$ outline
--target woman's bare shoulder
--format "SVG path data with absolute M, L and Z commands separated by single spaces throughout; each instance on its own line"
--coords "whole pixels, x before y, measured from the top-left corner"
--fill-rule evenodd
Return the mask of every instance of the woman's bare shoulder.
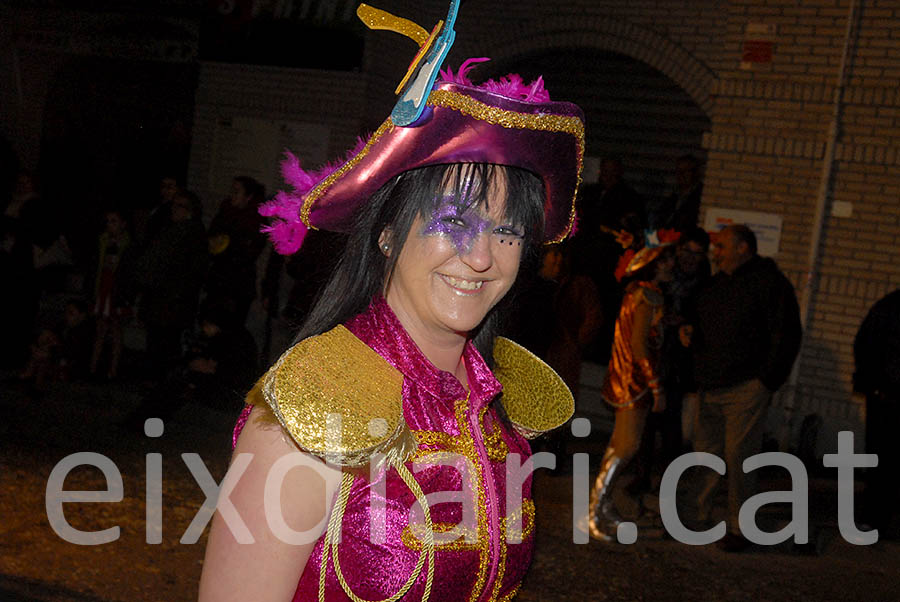
M 324 531 L 332 505 L 342 477 L 341 471 L 327 465 L 319 458 L 300 451 L 280 425 L 267 419 L 267 407 L 254 407 L 238 438 L 231 466 L 221 486 L 219 500 L 209 536 L 200 587 L 200 601 L 290 599 L 316 543 Z

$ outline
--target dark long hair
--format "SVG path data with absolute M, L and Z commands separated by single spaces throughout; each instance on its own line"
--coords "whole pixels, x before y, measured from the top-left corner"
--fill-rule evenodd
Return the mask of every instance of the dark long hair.
M 488 192 L 496 178 L 506 175 L 506 217 L 514 224 L 524 229 L 524 246 L 520 272 L 533 265 L 537 255 L 536 248 L 543 236 L 544 216 L 544 188 L 540 178 L 527 170 L 484 163 L 436 165 L 407 171 L 389 181 L 362 206 L 356 216 L 343 253 L 330 278 L 319 293 L 295 340 L 299 341 L 327 331 L 366 309 L 374 297 L 385 292 L 393 274 L 398 257 L 416 217 L 430 215 L 449 193 L 461 214 L 471 207 L 484 206 L 488 210 Z M 480 353 L 490 362 L 493 340 L 505 311 L 513 301 L 514 291 L 509 292 L 471 335 Z M 387 257 L 379 250 L 379 237 L 384 233 L 388 234 L 390 247 L 397 250 Z

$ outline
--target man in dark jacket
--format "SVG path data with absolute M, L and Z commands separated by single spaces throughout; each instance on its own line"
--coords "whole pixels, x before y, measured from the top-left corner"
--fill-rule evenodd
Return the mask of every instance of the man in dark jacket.
M 250 307 L 256 295 L 257 272 L 256 267 L 257 260 L 265 245 L 265 239 L 260 230 L 263 223 L 258 211 L 260 203 L 265 200 L 265 186 L 249 176 L 238 176 L 233 180 L 231 196 L 224 201 L 211 223 L 208 232 L 209 239 L 210 265 L 205 285 L 206 296 L 230 308 L 237 325 L 245 324 Z
M 743 473 L 743 459 L 760 452 L 768 407 L 774 392 L 787 380 L 799 349 L 802 335 L 798 306 L 793 286 L 780 271 L 773 260 L 758 256 L 755 234 L 744 225 L 732 225 L 718 234 L 714 246 L 713 257 L 719 271 L 698 295 L 690 340 L 693 353 L 695 379 L 701 394 L 694 444 L 695 451 L 711 453 L 724 458 L 727 467 L 728 489 L 727 536 L 718 542 L 724 550 L 737 551 L 746 547 L 749 543 L 741 534 L 738 520 L 740 507 L 755 491 L 755 472 Z M 720 477 L 715 471 L 706 470 L 697 500 L 700 520 L 707 520 Z
M 865 436 L 867 453 L 878 455 L 878 467 L 866 469 L 863 505 L 863 520 L 881 532 L 881 537 L 898 537 L 898 531 L 890 532 L 892 517 L 897 514 L 897 506 L 900 501 L 900 480 L 896 477 L 900 471 L 900 447 L 896 439 L 900 418 L 900 288 L 884 297 L 872 306 L 859 329 L 854 342 L 855 373 L 854 378 L 854 390 L 866 396 Z

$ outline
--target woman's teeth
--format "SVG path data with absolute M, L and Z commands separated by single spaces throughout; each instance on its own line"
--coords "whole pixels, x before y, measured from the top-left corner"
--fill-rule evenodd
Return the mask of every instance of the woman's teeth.
M 454 278 L 449 276 L 444 276 L 444 279 L 453 287 L 464 290 L 477 290 L 481 288 L 483 284 L 483 281 L 472 281 Z

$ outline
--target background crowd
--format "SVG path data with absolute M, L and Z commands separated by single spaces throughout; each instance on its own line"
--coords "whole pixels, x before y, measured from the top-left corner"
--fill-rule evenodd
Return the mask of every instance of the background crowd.
M 1 277 L 16 293 L 3 295 L 0 319 L 8 341 L 2 346 L 2 367 L 38 395 L 53 381 L 86 380 L 104 382 L 124 377 L 142 383 L 148 396 L 131 422 L 138 426 L 142 414 L 170 417 L 185 400 L 197 400 L 219 409 L 239 410 L 243 396 L 259 373 L 261 356 L 269 350 L 274 319 L 284 306 L 301 307 L 309 296 L 309 282 L 300 282 L 281 303 L 277 299 L 282 272 L 295 273 L 303 269 L 291 264 L 286 271 L 279 258 L 268 261 L 258 208 L 265 196 L 264 186 L 249 176 L 235 177 L 207 226 L 203 222 L 203 203 L 174 177 L 163 176 L 152 202 L 138 208 L 110 205 L 94 211 L 94 231 L 86 235 L 81 224 L 72 226 L 56 219 L 53 209 L 44 204 L 34 175 L 22 171 L 4 204 L 0 226 L 3 244 L 0 254 Z M 74 245 L 69 241 L 91 239 L 91 244 Z
M 0 277 L 15 293 L 1 295 L 0 318 L 7 342 L 0 349 L 1 366 L 37 395 L 53 381 L 133 379 L 144 384 L 145 400 L 122 426 L 138 430 L 149 415 L 170 419 L 189 400 L 236 413 L 255 378 L 285 348 L 339 254 L 343 236 L 313 230 L 299 253 L 287 258 L 268 251 L 257 209 L 266 196 L 265 187 L 251 177 L 236 176 L 206 226 L 202 201 L 173 176 L 162 177 L 152 202 L 138 208 L 112 205 L 94 211 L 92 232 L 61 222 L 43 202 L 35 176 L 23 171 L 4 199 L 0 219 Z M 698 226 L 703 166 L 694 156 L 681 156 L 673 164 L 675 186 L 666 198 L 644 199 L 625 181 L 622 161 L 615 156 L 602 159 L 597 184 L 585 186 L 580 193 L 577 232 L 565 244 L 547 246 L 535 274 L 527 274 L 516 302 L 517 316 L 506 332 L 553 366 L 578 397 L 583 361 L 609 365 L 623 293 L 636 278 L 625 273 L 628 262 L 647 245 L 670 244 L 671 274 L 659 283 L 662 299 L 654 359 L 665 399 L 664 410 L 649 413 L 635 442 L 625 491 L 636 500 L 646 500 L 667 463 L 690 448 L 724 457 L 730 475 L 743 475 L 740 462 L 763 449 L 767 410 L 774 392 L 787 380 L 801 341 L 799 313 L 793 288 L 772 260 L 758 256 L 753 232 L 740 224 L 711 235 Z M 869 397 L 873 417 L 889 413 L 896 424 L 896 361 L 874 386 L 867 345 L 857 352 L 858 389 Z M 728 479 L 728 536 L 720 545 L 737 551 L 748 546 L 737 525 L 738 508 L 754 491 L 753 473 Z M 865 510 L 867 524 L 890 526 L 892 504 L 884 501 L 897 493 L 882 469 L 872 472 Z M 699 526 L 708 522 L 719 477 L 710 471 L 689 499 Z M 866 434 L 871 448 L 885 447 L 878 421 L 869 421 Z M 874 325 L 868 318 L 857 342 L 890 329 Z M 544 444 L 564 452 L 566 436 L 558 433 Z M 896 313 L 880 311 L 881 319 L 896 322 Z M 879 357 L 899 357 L 892 347 Z

